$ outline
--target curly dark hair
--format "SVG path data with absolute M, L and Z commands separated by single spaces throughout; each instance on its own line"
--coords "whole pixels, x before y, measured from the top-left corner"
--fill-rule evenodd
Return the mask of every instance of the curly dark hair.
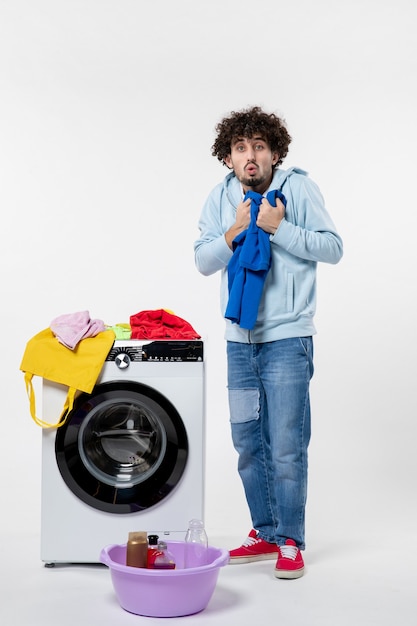
M 269 114 L 264 112 L 258 105 L 238 112 L 232 111 L 229 117 L 226 117 L 216 125 L 215 129 L 217 133 L 217 137 L 212 147 L 212 156 L 218 157 L 218 160 L 224 163 L 225 158 L 230 154 L 233 141 L 240 137 L 250 138 L 259 133 L 268 144 L 272 152 L 276 152 L 280 155 L 275 167 L 279 166 L 287 155 L 289 145 L 292 139 L 287 130 L 284 120 L 280 118 L 273 113 Z

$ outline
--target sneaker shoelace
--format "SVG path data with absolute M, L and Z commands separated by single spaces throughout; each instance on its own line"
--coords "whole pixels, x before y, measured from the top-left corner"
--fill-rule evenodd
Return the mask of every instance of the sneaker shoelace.
M 261 541 L 262 540 L 257 537 L 252 537 L 248 536 L 244 541 L 242 545 L 245 547 L 249 547 L 252 546 Z
M 279 547 L 282 557 L 289 559 L 294 561 L 297 557 L 298 549 L 296 546 L 288 545 L 284 545 Z

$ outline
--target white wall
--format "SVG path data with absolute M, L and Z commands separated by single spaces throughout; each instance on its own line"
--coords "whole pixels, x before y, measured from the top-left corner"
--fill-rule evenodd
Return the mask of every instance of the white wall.
M 295 164 L 308 170 L 323 191 L 330 211 L 345 242 L 345 257 L 338 266 L 320 266 L 316 348 L 316 372 L 312 387 L 313 413 L 308 531 L 325 536 L 328 527 L 340 524 L 345 537 L 353 527 L 371 531 L 384 519 L 395 530 L 412 522 L 414 493 L 416 417 L 415 394 L 416 209 L 415 189 L 417 8 L 414 0 L 354 0 L 344 3 L 327 0 L 284 2 L 277 0 L 185 0 L 150 2 L 127 0 L 0 0 L 0 199 L 2 226 L 1 250 L 2 410 L 0 461 L 3 476 L 1 528 L 10 529 L 39 528 L 40 430 L 30 419 L 20 365 L 26 341 L 59 314 L 86 309 L 109 324 L 129 320 L 130 315 L 144 309 L 166 307 L 188 320 L 206 339 L 208 400 L 207 447 L 207 525 L 210 533 L 247 532 L 250 523 L 236 469 L 236 458 L 230 440 L 226 394 L 223 325 L 218 306 L 218 277 L 202 278 L 194 268 L 193 249 L 200 209 L 211 188 L 228 172 L 210 155 L 216 121 L 229 112 L 256 103 L 285 116 L 294 140 L 284 166 Z

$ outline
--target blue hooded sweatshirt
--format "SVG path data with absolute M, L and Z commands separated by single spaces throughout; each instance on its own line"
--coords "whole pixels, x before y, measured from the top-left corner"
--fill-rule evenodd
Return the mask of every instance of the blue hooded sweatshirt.
M 304 171 L 297 168 L 275 170 L 268 192 L 280 188 L 287 201 L 285 215 L 274 235 L 269 235 L 271 258 L 271 264 L 264 283 L 255 325 L 252 329 L 245 329 L 226 318 L 226 340 L 247 343 L 259 343 L 294 337 L 310 336 L 316 333 L 314 318 L 316 307 L 316 273 L 318 261 L 335 264 L 343 257 L 342 241 L 326 208 L 320 190 Z M 199 222 L 200 236 L 194 245 L 196 267 L 205 276 L 221 271 L 221 291 L 220 295 L 222 314 L 225 315 L 229 297 L 228 275 L 227 268 L 234 253 L 227 244 L 224 234 L 235 224 L 237 206 L 242 200 L 242 186 L 233 172 L 227 175 L 223 181 L 212 190 L 203 207 Z

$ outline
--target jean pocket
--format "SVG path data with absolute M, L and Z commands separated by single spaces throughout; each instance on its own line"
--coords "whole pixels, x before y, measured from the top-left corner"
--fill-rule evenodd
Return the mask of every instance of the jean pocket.
M 300 337 L 299 340 L 302 349 L 307 359 L 309 367 L 310 373 L 310 378 L 312 377 L 314 372 L 313 357 L 313 341 L 311 335 L 306 337 Z
M 259 419 L 259 412 L 260 408 L 259 403 L 259 390 L 256 388 L 244 388 L 242 389 L 229 389 L 228 392 L 229 399 L 230 419 L 231 423 L 242 423 Z

